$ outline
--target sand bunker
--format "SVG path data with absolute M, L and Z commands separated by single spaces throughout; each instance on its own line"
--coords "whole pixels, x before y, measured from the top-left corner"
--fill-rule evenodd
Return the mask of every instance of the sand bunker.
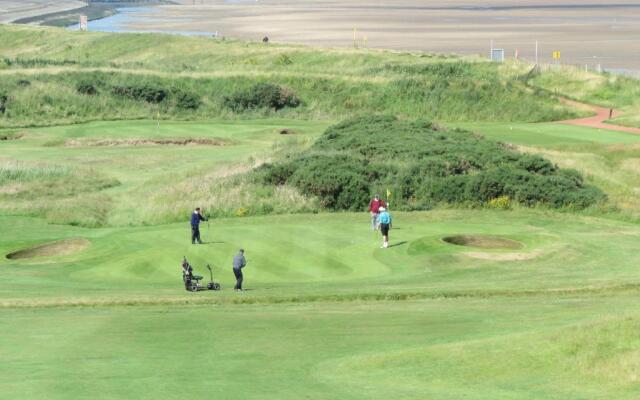
M 25 134 L 22 132 L 18 132 L 20 133 L 3 133 L 5 134 L 0 133 L 0 141 L 4 141 L 15 140 L 21 139 Z
M 114 147 L 117 146 L 134 146 L 157 145 L 175 145 L 180 146 L 195 145 L 218 146 L 224 146 L 229 144 L 229 141 L 221 138 L 169 138 L 139 139 L 129 138 L 127 139 L 90 139 L 86 140 L 82 139 L 70 139 L 65 142 L 65 146 L 69 147 L 92 146 Z
M 523 243 L 497 236 L 485 235 L 457 235 L 443 238 L 442 240 L 450 244 L 456 245 L 487 249 L 519 249 L 524 247 Z
M 494 261 L 523 261 L 533 259 L 543 254 L 542 252 L 538 251 L 533 252 L 525 253 L 521 252 L 513 253 L 490 253 L 474 252 L 464 253 L 464 257 L 465 256 L 476 259 Z
M 74 239 L 69 239 L 46 243 L 29 248 L 16 251 L 6 255 L 6 258 L 11 259 L 21 259 L 41 257 L 62 256 L 77 253 L 87 248 L 90 244 L 89 240 L 82 238 L 72 238 Z

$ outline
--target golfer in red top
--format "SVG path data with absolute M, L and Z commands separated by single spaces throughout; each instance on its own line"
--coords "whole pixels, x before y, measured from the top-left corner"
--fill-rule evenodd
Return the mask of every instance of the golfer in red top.
M 369 207 L 369 211 L 371 215 L 371 222 L 373 231 L 377 231 L 377 222 L 379 213 L 381 207 L 386 207 L 386 204 L 377 193 L 371 201 Z

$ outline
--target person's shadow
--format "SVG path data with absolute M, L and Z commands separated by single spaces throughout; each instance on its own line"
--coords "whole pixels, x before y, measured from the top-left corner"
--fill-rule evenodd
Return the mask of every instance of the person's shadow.
M 388 248 L 390 248 L 404 245 L 408 243 L 407 241 L 403 241 L 396 243 L 388 246 Z

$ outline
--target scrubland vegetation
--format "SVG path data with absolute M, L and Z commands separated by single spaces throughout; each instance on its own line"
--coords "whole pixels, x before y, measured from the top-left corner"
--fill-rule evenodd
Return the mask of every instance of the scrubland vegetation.
M 523 84 L 515 74 L 496 65 L 458 57 L 378 51 L 358 53 L 341 50 L 324 50 L 293 46 L 250 44 L 206 38 L 187 38 L 165 35 L 129 34 L 117 39 L 108 34 L 67 32 L 42 28 L 1 27 L 2 78 L 0 92 L 8 98 L 0 122 L 3 126 L 29 126 L 68 123 L 100 119 L 134 119 L 159 117 L 165 119 L 200 119 L 218 116 L 229 118 L 261 117 L 275 115 L 307 119 L 337 120 L 354 115 L 383 113 L 441 121 L 547 121 L 569 118 L 577 114 L 559 103 L 544 91 L 535 91 Z M 282 93 L 273 93 L 275 86 Z

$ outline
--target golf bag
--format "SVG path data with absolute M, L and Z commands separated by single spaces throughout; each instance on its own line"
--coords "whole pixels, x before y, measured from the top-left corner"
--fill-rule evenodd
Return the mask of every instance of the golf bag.
M 193 268 L 186 259 L 185 256 L 182 263 L 182 269 L 183 281 L 185 286 L 185 290 L 189 291 L 194 292 L 201 290 L 221 290 L 220 284 L 213 281 L 212 268 L 207 264 L 207 268 L 210 272 L 211 281 L 205 287 L 200 284 L 200 280 L 204 278 L 201 276 L 193 274 Z
M 194 275 L 193 271 L 193 267 L 189 264 L 185 257 L 182 263 L 182 268 L 183 280 L 185 287 L 186 291 L 198 291 L 201 287 L 199 281 L 203 279 L 203 277 L 198 275 Z

